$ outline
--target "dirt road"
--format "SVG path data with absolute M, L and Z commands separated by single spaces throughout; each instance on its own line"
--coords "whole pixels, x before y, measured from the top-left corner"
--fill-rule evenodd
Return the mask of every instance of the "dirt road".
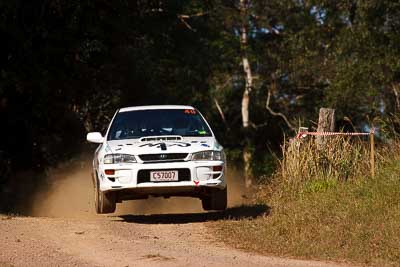
M 294 266 L 338 266 L 334 264 L 267 257 L 232 249 L 216 239 L 210 230 L 214 220 L 240 219 L 266 215 L 267 207 L 259 206 L 250 206 L 239 208 L 231 208 L 225 212 L 202 212 L 199 199 L 151 199 L 144 201 L 129 202 L 118 206 L 116 214 L 108 216 L 94 214 L 88 167 L 81 167 L 66 174 L 62 169 L 50 174 L 51 180 L 42 188 L 38 188 L 36 195 L 22 203 L 21 211 L 25 216 L 12 216 L 0 215 L 0 266 Z M 229 202 L 232 207 L 242 204 L 240 189 L 242 185 L 231 183 Z
M 132 215 L 113 217 L 102 217 L 94 219 L 39 218 L 25 217 L 0 217 L 0 265 L 25 266 L 337 266 L 333 264 L 285 259 L 261 256 L 232 249 L 217 241 L 210 234 L 207 228 L 212 220 L 222 219 L 227 215 L 222 213 L 214 213 L 210 214 L 194 213 L 195 214 L 151 215 Z

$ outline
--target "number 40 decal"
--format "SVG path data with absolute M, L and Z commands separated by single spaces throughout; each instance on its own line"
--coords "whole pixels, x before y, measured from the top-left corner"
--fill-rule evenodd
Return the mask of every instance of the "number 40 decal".
M 188 114 L 195 115 L 196 113 L 196 111 L 191 109 L 187 109 L 183 112 L 186 114 Z

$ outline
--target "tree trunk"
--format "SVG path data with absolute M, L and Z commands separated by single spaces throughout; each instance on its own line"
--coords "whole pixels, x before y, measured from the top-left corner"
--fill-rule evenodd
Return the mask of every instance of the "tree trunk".
M 319 112 L 319 114 L 318 127 L 317 132 L 333 132 L 335 129 L 335 110 L 333 109 L 325 108 L 321 108 Z M 319 147 L 323 147 L 325 145 L 326 141 L 326 137 L 322 136 L 317 136 L 316 140 L 317 144 Z
M 240 11 L 242 23 L 241 28 L 240 39 L 240 43 L 243 68 L 245 76 L 245 86 L 244 91 L 242 97 L 241 107 L 242 119 L 242 125 L 244 130 L 245 138 L 245 142 L 243 152 L 244 171 L 245 179 L 245 183 L 246 187 L 250 187 L 252 183 L 251 180 L 251 165 L 252 157 L 251 152 L 249 148 L 250 144 L 250 140 L 248 128 L 249 128 L 249 113 L 250 93 L 252 89 L 253 85 L 253 77 L 251 67 L 248 58 L 247 50 L 248 42 L 248 35 L 247 30 L 248 24 L 247 11 L 247 0 L 240 0 Z
M 248 37 L 247 32 L 247 26 L 244 21 L 241 28 L 240 43 L 241 41 L 242 60 L 243 68 L 245 76 L 245 86 L 242 98 L 242 105 L 241 107 L 243 128 L 249 127 L 249 101 L 250 103 L 249 95 L 252 89 L 253 85 L 253 79 L 251 67 L 248 59 L 247 50 Z M 241 0 L 241 5 L 242 19 L 245 20 L 246 14 L 245 0 Z
M 392 87 L 395 98 L 395 112 L 399 112 L 400 110 L 400 84 L 393 84 Z

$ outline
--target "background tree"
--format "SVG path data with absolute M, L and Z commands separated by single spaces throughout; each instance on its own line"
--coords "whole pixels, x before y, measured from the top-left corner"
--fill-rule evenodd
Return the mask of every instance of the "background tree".
M 386 119 L 400 110 L 400 45 L 400 1 L 314 0 L 305 1 L 289 0 L 259 1 L 255 0 L 157 1 L 150 0 L 132 1 L 116 1 L 93 0 L 86 1 L 40 0 L 35 2 L 4 0 L 0 2 L 0 116 L 2 123 L 0 150 L 1 169 L 13 174 L 23 169 L 41 171 L 48 166 L 72 157 L 86 146 L 84 138 L 87 131 L 104 130 L 117 107 L 150 104 L 187 104 L 197 106 L 211 122 L 219 139 L 226 148 L 230 159 L 243 163 L 248 177 L 272 172 L 271 151 L 278 152 L 284 134 L 292 135 L 299 124 L 313 127 L 320 106 L 336 108 L 340 127 L 351 127 L 349 119 L 356 128 L 362 129 L 374 118 Z M 7 176 L 3 174 L 0 182 L 4 184 Z

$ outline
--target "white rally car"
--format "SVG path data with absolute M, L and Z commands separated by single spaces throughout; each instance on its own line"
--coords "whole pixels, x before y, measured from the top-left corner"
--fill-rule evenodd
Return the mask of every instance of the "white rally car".
M 201 198 L 203 210 L 225 210 L 227 205 L 227 185 L 224 177 L 225 167 L 225 155 L 222 147 L 217 141 L 210 127 L 198 110 L 189 106 L 176 106 L 166 105 L 162 106 L 144 106 L 121 108 L 115 114 L 104 137 L 98 132 L 87 133 L 87 141 L 100 144 L 94 155 L 92 176 L 94 184 L 96 213 L 111 213 L 115 211 L 117 202 L 119 203 L 125 200 L 145 199 L 150 196 L 157 197 L 183 196 Z

